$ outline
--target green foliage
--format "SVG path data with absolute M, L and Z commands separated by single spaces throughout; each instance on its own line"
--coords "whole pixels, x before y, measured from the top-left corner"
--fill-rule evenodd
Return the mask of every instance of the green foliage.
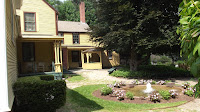
M 132 93 L 128 91 L 126 94 L 127 95 L 125 96 L 131 100 L 135 99 L 134 98 L 134 97 L 133 93 Z
M 150 54 L 154 52 L 159 52 L 172 51 L 174 46 L 178 45 L 177 36 L 175 31 L 178 20 L 177 9 L 180 0 L 162 0 L 158 1 L 152 0 L 139 0 L 141 1 L 135 0 L 98 0 L 97 9 L 97 22 L 91 28 L 92 32 L 91 33 L 91 38 L 94 42 L 98 42 L 104 46 L 105 49 L 114 50 L 122 54 L 128 51 L 130 59 L 130 69 L 134 71 L 137 70 L 137 66 L 148 59 Z
M 171 62 L 171 59 L 169 57 L 165 56 L 161 56 L 160 59 L 159 58 L 157 62 L 166 63 L 167 62 Z
M 165 80 L 166 83 L 173 82 L 170 80 Z
M 181 46 L 181 54 L 183 54 L 187 56 L 188 58 L 188 64 L 191 65 L 191 69 L 190 69 L 192 73 L 195 77 L 200 77 L 200 26 L 200 1 L 198 0 L 183 0 L 179 7 L 179 12 L 180 18 L 179 22 L 180 24 L 177 30 L 177 33 L 180 34 Z
M 171 96 L 172 95 L 168 92 L 170 91 L 166 91 L 162 90 L 163 91 L 159 91 L 159 93 L 162 97 L 163 99 L 168 100 Z
M 54 76 L 52 75 L 41 75 L 39 76 L 41 80 L 46 80 L 47 81 L 54 80 Z
M 191 90 L 186 90 L 184 93 L 184 94 L 190 96 L 191 98 L 194 94 L 195 93 Z
M 105 86 L 107 87 L 103 87 L 101 90 L 101 94 L 104 95 L 108 95 L 112 93 L 112 88 Z
M 156 81 L 153 80 L 151 84 L 156 84 Z
M 182 68 L 176 68 L 172 66 L 156 65 L 142 65 L 138 67 L 138 71 L 130 71 L 130 70 L 126 68 L 122 68 L 115 71 L 111 74 L 109 75 L 117 77 L 132 78 L 167 78 L 171 77 L 175 78 L 176 77 L 190 77 L 192 76 L 189 71 L 181 69 Z
M 58 16 L 59 20 L 68 21 L 75 21 L 79 22 L 80 21 L 79 6 L 80 0 L 73 0 L 61 2 L 58 0 L 47 0 L 47 2 L 51 5 L 57 10 L 58 10 L 59 14 Z M 96 21 L 96 1 L 90 0 L 83 0 L 85 3 L 85 11 L 86 23 L 89 25 L 93 25 Z
M 63 105 L 65 104 L 66 98 L 66 85 L 65 81 L 61 80 L 52 80 L 52 76 L 51 76 L 45 75 L 47 76 L 32 76 L 19 78 L 15 84 L 14 82 L 13 89 L 16 100 L 17 107 L 17 111 L 22 112 L 28 111 L 29 112 L 55 112 L 55 110 L 59 108 Z
M 64 3 L 62 3 L 59 7 L 59 12 L 60 12 L 59 16 L 59 20 L 70 21 L 79 21 L 80 20 L 79 9 L 78 11 L 75 5 L 72 1 L 64 1 Z
M 194 87 L 196 89 L 195 94 L 195 98 L 200 98 L 200 79 L 199 77 L 198 82 Z

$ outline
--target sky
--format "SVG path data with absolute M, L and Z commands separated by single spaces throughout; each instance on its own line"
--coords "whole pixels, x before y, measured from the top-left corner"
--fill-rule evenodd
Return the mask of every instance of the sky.
M 62 1 L 62 2 L 67 0 L 60 0 L 58 1 Z

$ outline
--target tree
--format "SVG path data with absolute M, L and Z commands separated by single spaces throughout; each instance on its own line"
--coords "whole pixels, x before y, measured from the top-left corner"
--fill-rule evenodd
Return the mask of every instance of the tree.
M 191 67 L 190 70 L 194 76 L 199 77 L 200 77 L 200 4 L 199 0 L 183 0 L 183 1 L 180 5 L 179 10 L 180 18 L 179 22 L 180 24 L 177 30 L 177 33 L 180 34 L 181 46 L 181 52 L 182 54 L 187 56 L 188 58 L 188 63 Z
M 72 1 L 64 1 L 64 3 L 59 6 L 59 14 L 60 12 L 59 16 L 59 20 L 68 21 L 80 21 L 79 9 L 78 11 L 75 5 Z
M 165 48 L 169 48 L 174 46 L 174 43 L 177 43 L 175 29 L 178 21 L 177 8 L 179 4 L 179 0 L 99 0 L 97 4 L 97 21 L 95 25 L 91 27 L 92 32 L 91 35 L 91 40 L 98 43 L 103 45 L 105 49 L 114 50 L 120 53 L 129 53 L 130 59 L 130 70 L 135 71 L 140 64 L 145 61 L 149 59 L 149 57 L 152 52 L 156 52 L 155 49 L 162 48 L 161 46 L 165 46 Z

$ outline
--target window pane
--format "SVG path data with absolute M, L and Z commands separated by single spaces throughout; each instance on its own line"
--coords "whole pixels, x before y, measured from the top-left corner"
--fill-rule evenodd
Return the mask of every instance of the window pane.
M 25 13 L 25 22 L 35 22 L 35 13 Z
M 27 22 L 25 24 L 25 30 L 28 31 L 35 31 L 35 23 Z
M 79 44 L 79 33 L 73 33 L 73 44 Z

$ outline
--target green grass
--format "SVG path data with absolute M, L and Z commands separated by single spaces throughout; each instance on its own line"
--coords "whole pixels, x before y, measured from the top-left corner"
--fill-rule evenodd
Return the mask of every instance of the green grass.
M 64 75 L 66 79 L 70 82 L 78 82 L 84 79 L 86 79 L 80 75 L 74 74 L 66 74 Z
M 126 103 L 110 101 L 101 99 L 93 96 L 92 94 L 94 91 L 99 89 L 105 86 L 106 85 L 86 85 L 88 86 L 84 86 L 73 89 L 74 90 L 68 89 L 67 92 L 67 101 L 65 105 L 60 109 L 56 112 L 67 112 L 69 111 L 82 112 L 100 111 L 101 112 L 132 112 L 143 111 L 147 111 L 148 109 L 159 108 L 176 106 L 182 104 L 186 102 L 184 101 L 176 102 L 172 103 L 160 104 L 159 103 L 153 104 L 140 104 Z

